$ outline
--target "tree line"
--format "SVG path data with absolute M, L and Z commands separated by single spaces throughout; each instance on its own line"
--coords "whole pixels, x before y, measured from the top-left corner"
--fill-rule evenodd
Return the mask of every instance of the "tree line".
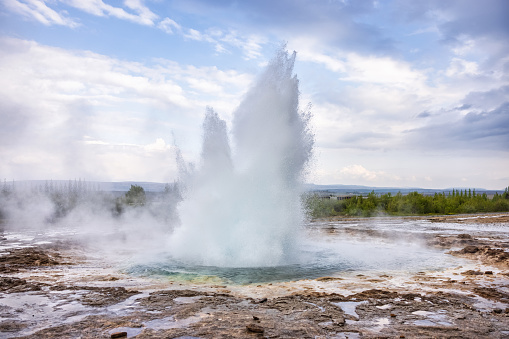
M 402 215 L 453 214 L 488 212 L 504 212 L 509 211 L 509 187 L 501 194 L 496 193 L 492 198 L 488 197 L 486 193 L 479 194 L 473 189 L 458 190 L 454 189 L 451 193 L 436 193 L 432 195 L 424 195 L 414 191 L 404 196 L 400 191 L 395 195 L 388 193 L 380 195 L 373 191 L 366 196 L 357 195 L 345 200 L 335 200 L 321 197 L 315 194 L 309 195 L 305 198 L 305 206 L 310 216 L 314 218 L 337 216 L 361 216 L 365 217 L 374 216 L 379 214 Z

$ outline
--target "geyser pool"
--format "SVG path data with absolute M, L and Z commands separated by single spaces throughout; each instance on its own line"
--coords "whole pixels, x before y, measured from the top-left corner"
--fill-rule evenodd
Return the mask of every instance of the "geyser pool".
M 350 274 L 404 274 L 445 269 L 463 264 L 463 260 L 446 254 L 441 250 L 428 247 L 419 241 L 422 235 L 429 232 L 430 223 L 426 219 L 417 220 L 387 217 L 380 220 L 363 219 L 339 222 L 332 225 L 337 232 L 330 232 L 331 224 L 318 222 L 305 224 L 303 231 L 305 240 L 300 241 L 299 254 L 286 264 L 270 267 L 224 267 L 209 265 L 191 264 L 177 260 L 167 253 L 163 252 L 149 254 L 135 264 L 129 263 L 126 271 L 134 275 L 167 277 L 175 281 L 197 283 L 232 284 L 240 284 L 278 282 L 306 279 L 312 279 L 325 276 L 342 276 Z M 390 231 L 390 236 L 382 237 L 368 236 L 378 230 L 380 225 L 381 230 Z M 361 231 L 352 233 L 353 228 Z
M 303 175 L 311 155 L 314 139 L 308 125 L 310 114 L 299 109 L 298 78 L 292 74 L 296 54 L 289 55 L 282 47 L 250 90 L 234 113 L 232 131 L 233 147 L 230 146 L 226 124 L 212 108 L 207 109 L 203 127 L 203 140 L 201 162 L 195 172 L 183 174 L 183 199 L 178 208 L 180 224 L 169 237 L 168 249 L 171 259 L 187 265 L 225 267 L 271 267 L 291 264 L 298 250 L 297 238 L 304 219 L 300 197 L 302 190 Z

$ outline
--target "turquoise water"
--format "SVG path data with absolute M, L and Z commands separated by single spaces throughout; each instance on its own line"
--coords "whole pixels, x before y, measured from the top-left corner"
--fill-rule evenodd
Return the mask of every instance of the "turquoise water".
M 408 234 L 408 226 L 416 232 L 416 220 L 407 221 L 393 218 L 395 225 L 390 236 L 358 236 L 364 232 L 343 232 L 354 227 L 376 230 L 371 220 L 368 224 L 345 224 L 341 225 L 321 224 L 308 225 L 300 242 L 300 250 L 287 265 L 260 267 L 229 267 L 207 266 L 177 261 L 168 254 L 160 253 L 152 257 L 157 259 L 140 263 L 127 267 L 126 272 L 134 275 L 166 277 L 176 281 L 207 282 L 234 284 L 251 284 L 312 279 L 325 276 L 338 276 L 355 273 L 355 274 L 371 272 L 377 273 L 412 272 L 439 270 L 461 264 L 462 260 L 446 254 L 442 251 L 424 245 L 422 235 L 414 233 Z M 390 221 L 385 219 L 384 227 L 387 231 Z M 330 232 L 332 226 L 337 232 Z

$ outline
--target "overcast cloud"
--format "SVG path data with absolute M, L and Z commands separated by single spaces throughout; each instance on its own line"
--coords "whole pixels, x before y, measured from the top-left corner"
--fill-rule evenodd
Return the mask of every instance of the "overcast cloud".
M 375 186 L 478 187 L 501 189 L 509 185 L 509 20 L 509 2 L 504 0 L 390 1 L 313 1 L 309 0 L 211 1 L 199 0 L 143 1 L 5 0 L 0 7 L 0 175 L 7 180 L 44 179 L 129 180 L 169 182 L 175 179 L 174 141 L 180 146 L 188 160 L 197 161 L 201 139 L 200 126 L 207 106 L 212 106 L 231 128 L 232 114 L 250 84 L 282 42 L 297 53 L 296 72 L 300 80 L 301 107 L 311 103 L 316 144 L 314 165 L 308 181 L 324 184 L 366 184 Z

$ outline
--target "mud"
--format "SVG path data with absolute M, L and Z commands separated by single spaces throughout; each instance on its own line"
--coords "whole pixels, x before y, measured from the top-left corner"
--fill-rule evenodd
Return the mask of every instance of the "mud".
M 217 285 L 129 276 L 109 267 L 96 258 L 84 259 L 84 253 L 65 242 L 51 246 L 39 246 L 9 251 L 0 256 L 4 270 L 0 272 L 0 338 L 111 338 L 114 333 L 126 332 L 127 337 L 146 338 L 509 338 L 509 258 L 508 254 L 509 239 L 487 232 L 479 231 L 475 233 L 448 234 L 441 233 L 421 235 L 427 245 L 448 250 L 448 254 L 466 259 L 464 265 L 441 271 L 425 271 L 414 274 L 395 275 L 389 272 L 371 272 L 360 274 L 347 274 L 288 282 L 244 285 Z M 362 236 L 391 237 L 390 232 L 360 232 Z

